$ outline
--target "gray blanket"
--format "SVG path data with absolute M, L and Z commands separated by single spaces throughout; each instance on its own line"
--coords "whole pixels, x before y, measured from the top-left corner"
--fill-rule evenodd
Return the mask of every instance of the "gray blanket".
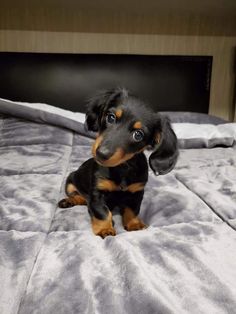
M 156 176 L 150 171 L 140 216 L 150 226 L 145 231 L 127 232 L 123 229 L 120 217 L 115 215 L 117 236 L 102 239 L 93 235 L 86 206 L 76 206 L 70 209 L 58 209 L 57 201 L 64 196 L 64 184 L 67 174 L 91 156 L 91 147 L 92 139 L 69 129 L 49 124 L 42 124 L 9 116 L 1 115 L 0 121 L 0 314 L 18 313 L 23 314 L 72 314 L 76 313 L 99 314 L 207 313 L 236 313 L 236 166 L 235 125 L 227 126 L 231 136 L 217 135 L 217 141 L 190 137 L 180 139 L 181 146 L 180 157 L 175 170 L 164 176 Z M 191 141 L 195 141 L 192 149 L 186 149 L 185 144 L 191 148 Z

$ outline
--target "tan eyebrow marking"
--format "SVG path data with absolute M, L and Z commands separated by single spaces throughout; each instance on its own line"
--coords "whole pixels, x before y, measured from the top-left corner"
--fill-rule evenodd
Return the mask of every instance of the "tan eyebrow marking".
M 123 110 L 122 109 L 118 109 L 115 113 L 115 114 L 118 119 L 121 118 L 122 114 L 123 114 Z
M 134 129 L 141 129 L 142 128 L 142 124 L 141 121 L 136 121 L 133 126 Z

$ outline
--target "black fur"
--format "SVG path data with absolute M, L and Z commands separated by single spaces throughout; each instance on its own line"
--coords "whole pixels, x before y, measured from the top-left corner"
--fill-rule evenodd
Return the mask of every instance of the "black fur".
M 139 99 L 129 94 L 127 90 L 122 88 L 118 88 L 98 94 L 89 101 L 86 119 L 87 130 L 98 132 L 98 138 L 93 150 L 94 157 L 85 162 L 78 170 L 70 174 L 67 180 L 67 185 L 71 183 L 75 186 L 78 193 L 86 199 L 90 215 L 96 219 L 103 220 L 107 219 L 109 212 L 118 207 L 122 215 L 125 208 L 131 208 L 135 217 L 138 216 L 144 192 L 143 189 L 135 191 L 132 190 L 134 184 L 141 184 L 145 185 L 148 179 L 148 164 L 145 156 L 143 152 L 145 148 L 152 148 L 153 152 L 149 158 L 149 165 L 155 174 L 165 174 L 172 170 L 177 160 L 178 154 L 177 139 L 175 134 L 171 127 L 170 121 L 165 117 L 152 111 Z M 100 179 L 112 182 L 111 186 L 115 186 L 116 190 L 109 191 L 98 188 L 98 183 Z

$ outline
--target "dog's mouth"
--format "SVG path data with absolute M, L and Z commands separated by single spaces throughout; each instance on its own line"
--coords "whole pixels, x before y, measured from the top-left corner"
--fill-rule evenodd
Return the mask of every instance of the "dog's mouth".
M 100 146 L 103 139 L 102 135 L 98 136 L 98 137 L 93 145 L 92 149 L 92 153 L 94 158 L 97 163 L 105 167 L 114 167 L 119 165 L 125 162 L 130 159 L 134 156 L 134 153 L 125 153 L 123 149 L 121 148 L 117 148 L 114 154 L 109 154 L 106 152 L 100 150 Z
M 108 167 L 114 167 L 119 165 L 125 162 L 130 159 L 135 155 L 133 154 L 125 154 L 123 150 L 119 148 L 116 151 L 110 158 L 106 159 L 105 160 L 100 158 L 96 155 L 94 157 L 97 163 L 103 166 Z

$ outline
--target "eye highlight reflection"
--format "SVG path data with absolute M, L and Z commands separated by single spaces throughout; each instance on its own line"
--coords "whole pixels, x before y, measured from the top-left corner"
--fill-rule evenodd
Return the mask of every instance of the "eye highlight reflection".
M 108 124 L 112 124 L 116 123 L 116 115 L 113 113 L 108 113 L 106 117 L 106 123 Z
M 142 141 L 144 137 L 144 133 L 143 130 L 135 130 L 133 133 L 133 137 L 134 141 L 138 142 Z

